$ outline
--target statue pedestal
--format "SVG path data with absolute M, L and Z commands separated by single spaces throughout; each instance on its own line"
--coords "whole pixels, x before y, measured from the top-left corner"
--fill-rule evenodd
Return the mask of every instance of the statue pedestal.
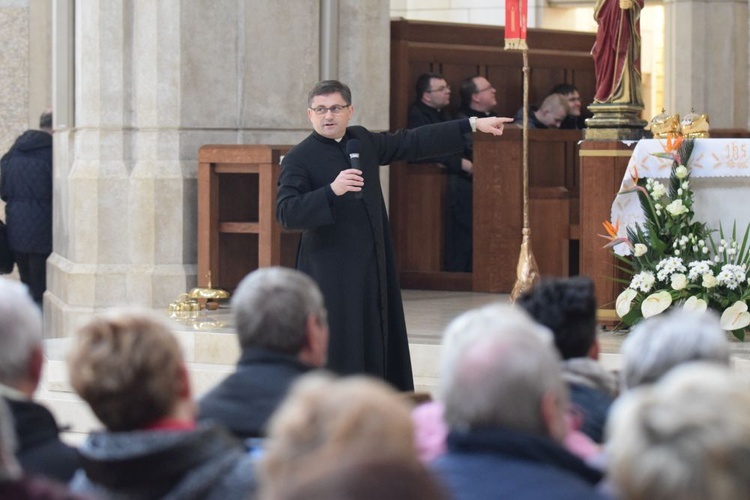
M 585 140 L 636 140 L 650 137 L 650 133 L 643 128 L 648 124 L 646 120 L 641 119 L 639 115 L 643 109 L 643 105 L 607 103 L 596 103 L 588 106 L 588 109 L 594 113 L 593 117 L 586 120 L 586 128 L 583 132 Z

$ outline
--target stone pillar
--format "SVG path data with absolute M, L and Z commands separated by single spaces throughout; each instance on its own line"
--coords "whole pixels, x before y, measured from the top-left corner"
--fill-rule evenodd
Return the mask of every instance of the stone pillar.
M 738 128 L 747 129 L 750 125 L 748 93 L 749 56 L 748 51 L 748 0 L 665 0 L 665 108 L 669 114 L 677 113 L 684 115 L 694 109 L 696 113 L 709 113 L 711 128 Z
M 305 113 L 307 91 L 319 79 L 320 3 L 294 0 L 221 0 L 210 2 L 127 0 L 120 2 L 75 2 L 75 44 L 74 119 L 55 133 L 54 251 L 48 262 L 48 291 L 44 299 L 47 336 L 67 336 L 99 310 L 124 306 L 163 307 L 196 283 L 196 180 L 198 148 L 205 144 L 294 144 L 308 134 L 311 127 Z M 351 85 L 359 107 L 355 120 L 375 130 L 388 128 L 388 4 L 375 0 L 342 0 L 339 6 L 339 77 Z M 64 85 L 65 75 L 56 71 L 54 85 Z M 62 12 L 53 22 L 67 24 Z

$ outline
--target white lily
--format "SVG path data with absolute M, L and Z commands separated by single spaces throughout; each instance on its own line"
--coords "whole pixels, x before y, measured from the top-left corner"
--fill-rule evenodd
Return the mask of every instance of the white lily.
M 738 301 L 726 309 L 722 314 L 720 320 L 721 327 L 727 331 L 731 331 L 744 328 L 750 325 L 750 312 L 748 312 L 748 305 L 742 301 Z
M 683 305 L 683 310 L 699 313 L 704 313 L 707 309 L 707 303 L 706 301 L 695 296 L 692 296 L 687 299 Z
M 617 297 L 616 302 L 616 312 L 620 318 L 624 317 L 625 315 L 629 313 L 631 308 L 631 304 L 633 300 L 637 295 L 637 291 L 631 288 L 627 288 Z
M 641 311 L 644 318 L 648 318 L 659 314 L 666 310 L 671 305 L 672 301 L 671 294 L 667 291 L 661 291 L 650 295 L 641 303 Z

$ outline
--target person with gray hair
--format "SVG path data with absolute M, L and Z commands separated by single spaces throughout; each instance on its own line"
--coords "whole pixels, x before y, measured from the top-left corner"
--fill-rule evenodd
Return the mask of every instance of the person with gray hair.
M 601 498 L 593 486 L 601 479 L 601 474 L 585 465 L 583 461 L 563 448 L 562 443 L 567 434 L 566 413 L 569 401 L 557 354 L 548 331 L 535 323 L 522 311 L 505 305 L 491 305 L 462 314 L 450 324 L 446 330 L 441 365 L 439 393 L 445 407 L 444 418 L 449 427 L 448 452 L 432 464 L 456 499 L 483 499 L 496 498 L 535 499 L 539 498 L 578 499 Z
M 43 329 L 40 311 L 31 298 L 26 287 L 17 281 L 0 277 L 0 364 L 0 396 L 8 406 L 13 416 L 17 443 L 16 456 L 25 471 L 46 476 L 66 482 L 71 479 L 80 461 L 75 449 L 63 443 L 59 436 L 60 430 L 53 416 L 47 408 L 31 400 L 41 380 L 44 357 L 42 341 Z
M 626 390 L 642 385 L 653 383 L 675 366 L 690 361 L 707 361 L 729 366 L 730 362 L 730 350 L 726 332 L 721 328 L 719 319 L 715 313 L 708 311 L 704 313 L 690 313 L 680 310 L 675 310 L 670 312 L 650 318 L 638 324 L 623 342 L 621 349 L 622 362 L 621 375 L 622 387 Z
M 231 301 L 241 353 L 235 372 L 220 383 L 199 401 L 199 420 L 216 420 L 223 424 L 237 436 L 244 439 L 262 437 L 265 433 L 264 427 L 270 416 L 282 401 L 289 387 L 296 378 L 312 369 L 325 366 L 328 343 L 327 314 L 321 291 L 312 279 L 302 272 L 282 267 L 259 268 L 244 278 L 239 285 Z
M 730 500 L 750 498 L 750 418 L 750 383 L 736 376 L 725 366 L 703 362 L 690 362 L 676 368 L 652 385 L 639 387 L 624 395 L 614 406 L 608 425 L 608 455 L 610 475 L 619 497 L 626 500 Z

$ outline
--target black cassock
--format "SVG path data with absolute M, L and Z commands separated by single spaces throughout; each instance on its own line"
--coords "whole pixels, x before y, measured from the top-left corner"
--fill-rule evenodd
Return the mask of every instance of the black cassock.
M 408 161 L 463 151 L 463 133 L 469 122 L 451 121 L 393 133 L 373 133 L 360 126 L 348 127 L 345 135 L 339 143 L 314 132 L 285 155 L 280 173 L 276 207 L 277 220 L 285 227 L 303 230 L 297 254 L 297 268 L 311 276 L 321 288 L 329 316 L 330 335 L 327 368 L 342 374 L 365 373 L 382 378 L 402 390 L 413 390 L 413 380 L 402 301 L 387 216 L 379 176 L 379 166 L 396 161 Z M 360 140 L 360 167 L 363 172 L 364 184 L 360 200 L 352 192 L 336 197 L 329 187 L 340 171 L 350 167 L 345 144 L 355 138 Z

